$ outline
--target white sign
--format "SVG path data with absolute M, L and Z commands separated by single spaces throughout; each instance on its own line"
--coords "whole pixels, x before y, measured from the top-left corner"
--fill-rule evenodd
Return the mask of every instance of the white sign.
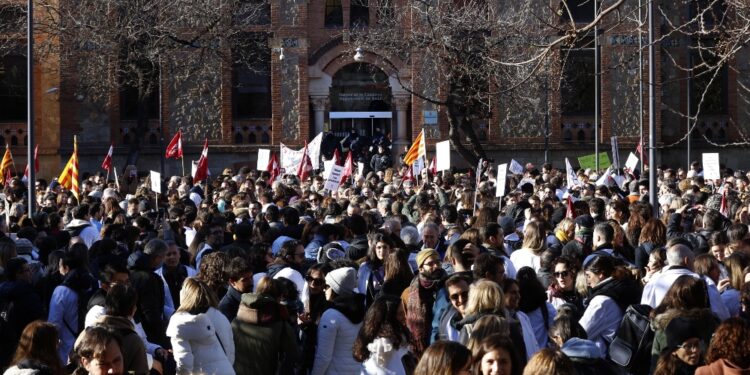
M 258 170 L 263 171 L 267 169 L 270 158 L 270 149 L 260 149 L 258 150 L 257 159 L 257 163 L 256 170 Z
M 509 169 L 513 174 L 522 174 L 524 173 L 524 169 L 522 165 L 513 159 L 512 158 Z
M 425 167 L 423 158 L 422 157 L 418 157 L 412 165 L 412 170 L 414 175 L 419 175 L 424 168 Z
M 156 193 L 161 193 L 161 178 L 160 173 L 152 170 L 151 169 L 150 174 L 151 190 Z
M 612 166 L 610 166 L 606 171 L 596 182 L 596 186 L 600 186 L 604 185 L 608 186 L 609 184 L 610 179 L 612 170 Z
M 326 179 L 327 179 L 329 175 L 333 165 L 335 165 L 335 160 L 325 160 L 323 161 L 324 167 L 323 178 Z
M 721 178 L 720 170 L 719 153 L 703 153 L 702 155 L 703 175 L 706 180 L 713 180 Z
M 332 192 L 337 190 L 343 173 L 344 167 L 337 165 L 332 165 L 329 175 L 323 188 Z
M 302 159 L 304 149 L 298 150 L 291 149 L 282 143 L 280 145 L 280 162 L 281 168 L 287 170 L 287 171 L 296 170 Z
M 497 184 L 496 193 L 496 197 L 501 197 L 505 195 L 506 182 L 508 165 L 509 164 L 505 163 L 498 166 L 498 171 L 496 179 Z
M 566 167 L 566 171 L 567 185 L 568 189 L 570 189 L 575 186 L 579 186 L 581 184 L 577 177 L 577 176 L 568 158 L 565 159 Z
M 357 162 L 357 175 L 358 177 L 362 177 L 364 173 L 365 167 L 365 166 L 364 162 Z
M 436 171 L 450 170 L 451 156 L 450 141 L 443 141 L 435 144 L 436 150 Z
M 636 168 L 638 164 L 639 160 L 637 156 L 631 152 L 628 157 L 625 164 L 625 168 L 626 168 L 631 172 L 633 172 Z

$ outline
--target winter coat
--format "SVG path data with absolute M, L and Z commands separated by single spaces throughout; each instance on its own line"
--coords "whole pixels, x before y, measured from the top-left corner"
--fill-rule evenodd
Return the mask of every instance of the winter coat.
M 406 370 L 404 366 L 403 359 L 409 352 L 406 344 L 402 344 L 403 347 L 395 348 L 388 338 L 378 337 L 366 346 L 371 354 L 362 364 L 360 375 L 406 375 Z
M 276 374 L 278 365 L 282 360 L 288 363 L 295 363 L 300 354 L 295 334 L 284 309 L 276 300 L 268 296 L 251 293 L 246 293 L 243 297 L 237 315 L 232 324 L 236 352 L 241 354 L 235 359 L 234 368 L 238 375 L 271 374 Z
M 686 317 L 699 320 L 703 323 L 699 325 L 707 328 L 706 332 L 714 332 L 718 327 L 720 321 L 710 309 L 692 309 L 688 310 L 676 309 L 669 309 L 664 312 L 655 316 L 652 320 L 651 327 L 655 333 L 651 352 L 652 358 L 652 370 L 656 366 L 658 359 L 662 352 L 667 346 L 667 340 L 665 330 L 668 324 L 676 317 Z M 710 337 L 703 338 L 706 343 L 710 342 Z
M 58 349 L 58 354 L 62 363 L 67 363 L 68 356 L 72 350 L 76 338 L 80 331 L 79 316 L 79 294 L 85 297 L 88 290 L 94 280 L 92 276 L 82 269 L 74 269 L 65 275 L 63 283 L 55 288 L 50 301 L 50 307 L 48 315 L 48 321 L 56 325 L 58 331 L 60 342 Z
M 724 359 L 720 359 L 710 364 L 700 367 L 695 370 L 695 375 L 750 375 L 750 368 L 740 368 Z
M 597 344 L 602 353 L 607 353 L 607 348 L 614 338 L 615 333 L 621 321 L 627 306 L 637 303 L 639 290 L 638 286 L 634 280 L 630 279 L 618 280 L 611 277 L 602 281 L 592 289 L 591 298 L 585 303 L 586 308 L 579 322 L 586 331 L 589 339 Z
M 137 310 L 135 317 L 136 321 L 141 323 L 148 337 L 148 341 L 158 344 L 165 348 L 169 348 L 169 341 L 164 333 L 165 331 L 165 323 L 163 317 L 165 302 L 165 298 L 164 285 L 161 277 L 154 272 L 150 267 L 150 257 L 142 252 L 139 251 L 132 254 L 128 260 L 128 268 L 130 271 L 130 280 L 131 284 L 138 292 Z
M 96 323 L 97 326 L 105 327 L 119 334 L 122 344 L 123 368 L 126 373 L 132 371 L 135 375 L 148 374 L 149 368 L 144 343 L 136 332 L 133 323 L 127 317 L 104 315 Z
M 655 309 L 661 303 L 668 290 L 678 277 L 685 275 L 689 275 L 694 277 L 703 279 L 707 283 L 709 300 L 712 311 L 722 320 L 729 318 L 729 313 L 723 302 L 716 286 L 709 278 L 703 277 L 683 266 L 669 266 L 663 268 L 659 274 L 652 276 L 644 288 L 641 300 L 641 304 L 646 304 Z
M 222 298 L 219 304 L 219 309 L 226 317 L 228 321 L 232 322 L 236 316 L 239 308 L 242 296 L 240 292 L 230 285 L 226 294 Z
M 86 246 L 90 249 L 94 242 L 100 239 L 99 233 L 93 225 L 88 221 L 80 219 L 73 219 L 65 228 L 71 235 L 71 237 L 79 236 L 84 242 Z
M 170 337 L 178 374 L 187 374 L 200 373 L 208 375 L 212 374 L 235 375 L 233 364 L 235 357 L 235 348 L 231 326 L 224 315 L 217 309 L 211 307 L 204 313 L 194 315 L 180 311 L 176 312 L 170 320 L 165 334 Z
M 45 319 L 41 297 L 35 291 L 31 285 L 23 281 L 7 281 L 0 284 L 0 304 L 10 303 L 14 304 L 8 310 L 8 314 L 6 319 L 8 323 L 0 335 L 0 368 L 7 366 L 10 362 L 17 346 L 22 332 L 26 325 L 37 319 Z
M 524 267 L 531 267 L 537 273 L 541 268 L 541 254 L 535 254 L 531 249 L 522 248 L 511 253 L 510 259 L 514 267 L 518 270 Z
M 340 296 L 333 300 L 331 306 L 322 314 L 318 327 L 318 343 L 313 367 L 311 375 L 346 375 L 359 373 L 361 366 L 353 357 L 352 349 L 362 323 L 365 314 L 364 303 L 364 295 L 357 294 L 346 296 Z
M 499 316 L 508 319 L 511 340 L 518 349 L 519 358 L 521 358 L 523 363 L 533 355 L 539 348 L 535 338 L 531 327 L 525 314 L 521 312 L 515 312 L 512 317 L 508 311 Z M 494 315 L 490 312 L 467 316 L 455 323 L 455 327 L 459 330 L 459 338 L 458 342 L 467 345 L 471 337 L 476 322 L 481 318 L 487 315 Z

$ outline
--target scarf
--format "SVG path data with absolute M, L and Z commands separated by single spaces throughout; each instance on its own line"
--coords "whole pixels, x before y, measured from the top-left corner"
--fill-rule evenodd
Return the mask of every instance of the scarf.
M 408 300 L 406 304 L 407 309 L 406 314 L 406 318 L 407 326 L 414 339 L 415 353 L 419 357 L 430 344 L 430 339 L 432 316 L 432 309 L 435 299 L 435 292 L 437 292 L 440 280 L 431 280 L 424 278 L 421 275 L 414 278 L 411 283 L 408 290 Z
M 555 231 L 555 236 L 562 244 L 566 244 L 570 240 L 567 235 L 563 230 L 558 229 L 558 230 Z

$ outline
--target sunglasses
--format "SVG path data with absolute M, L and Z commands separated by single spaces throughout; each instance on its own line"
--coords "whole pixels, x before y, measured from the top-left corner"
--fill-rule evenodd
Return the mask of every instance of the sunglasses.
M 315 286 L 324 284 L 325 280 L 324 278 L 314 278 L 310 276 L 308 276 L 307 275 L 306 280 L 310 285 L 315 285 Z
M 553 275 L 556 278 L 562 278 L 567 277 L 572 273 L 569 271 L 564 271 L 560 272 L 554 272 Z

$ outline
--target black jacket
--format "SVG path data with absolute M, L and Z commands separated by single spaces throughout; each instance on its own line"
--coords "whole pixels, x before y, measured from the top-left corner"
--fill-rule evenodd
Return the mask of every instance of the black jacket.
M 366 235 L 362 235 L 354 238 L 346 251 L 346 254 L 349 259 L 353 261 L 356 261 L 364 257 L 368 254 L 369 248 L 369 244 Z
M 7 323 L 0 332 L 0 368 L 5 368 L 11 360 L 19 341 L 22 332 L 26 325 L 37 319 L 45 319 L 41 297 L 35 291 L 30 284 L 22 281 L 7 281 L 0 284 L 0 305 L 4 306 L 8 303 L 12 303 L 12 307 L 8 307 Z
M 150 257 L 142 252 L 139 251 L 132 254 L 128 260 L 128 267 L 131 273 L 130 276 L 131 285 L 138 291 L 137 311 L 135 317 L 136 321 L 141 323 L 146 334 L 149 342 L 155 343 L 165 348 L 169 348 L 170 344 L 166 334 L 166 325 L 163 319 L 163 311 L 165 302 L 164 289 L 161 278 L 150 267 Z
M 693 254 L 703 254 L 708 252 L 709 248 L 708 243 L 708 239 L 711 235 L 711 231 L 702 230 L 695 232 L 684 233 L 681 228 L 682 218 L 682 214 L 678 213 L 673 213 L 670 217 L 667 226 L 667 239 L 680 238 L 688 240 L 692 245 Z
M 236 316 L 241 302 L 242 294 L 237 290 L 230 285 L 226 294 L 222 298 L 219 304 L 219 309 L 227 318 L 231 323 Z

